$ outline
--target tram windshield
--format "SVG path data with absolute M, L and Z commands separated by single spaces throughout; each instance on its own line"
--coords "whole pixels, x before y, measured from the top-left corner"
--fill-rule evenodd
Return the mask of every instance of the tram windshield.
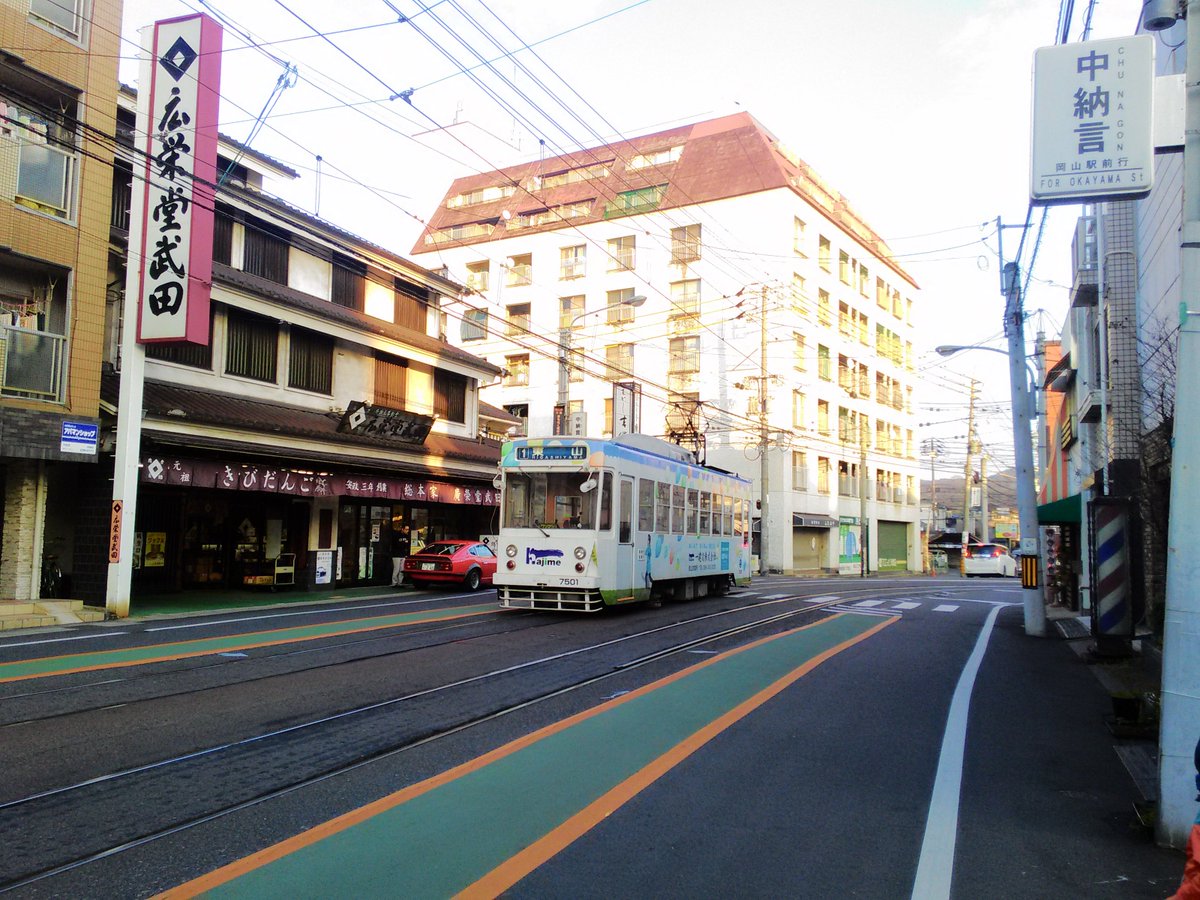
M 505 474 L 502 527 L 554 529 L 558 528 L 604 530 L 611 529 L 612 479 L 611 473 L 510 471 Z

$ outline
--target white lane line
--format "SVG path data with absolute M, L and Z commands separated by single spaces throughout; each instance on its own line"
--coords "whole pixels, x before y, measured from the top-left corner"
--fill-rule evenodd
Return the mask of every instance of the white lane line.
M 934 607 L 934 611 L 939 612 L 955 612 L 959 607 L 953 604 L 942 604 Z M 997 609 L 1001 607 L 994 607 Z
M 852 604 L 856 607 L 869 608 L 881 606 L 884 602 L 883 600 L 863 600 Z
M 962 671 L 953 696 L 944 733 L 912 895 L 913 900 L 948 900 L 951 890 L 967 725 L 971 694 L 996 619 L 1002 607 L 996 606 L 990 611 L 972 653 Z
M 895 602 L 891 608 L 901 610 L 909 610 L 918 608 L 922 605 L 919 603 L 904 601 L 899 602 Z
M 72 641 L 91 640 L 126 635 L 130 632 L 122 631 L 113 631 L 100 634 L 94 634 L 26 641 L 22 642 L 6 643 L 0 644 L 0 650 L 16 647 L 31 646 Z

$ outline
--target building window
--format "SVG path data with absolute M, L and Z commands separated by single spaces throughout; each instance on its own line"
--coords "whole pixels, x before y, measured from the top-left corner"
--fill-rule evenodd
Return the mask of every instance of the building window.
M 232 251 L 234 224 L 235 215 L 232 209 L 218 203 L 215 208 L 214 221 L 213 252 L 213 262 L 232 266 Z
M 832 326 L 831 297 L 827 290 L 818 289 L 818 323 L 823 326 Z
M 669 164 L 678 161 L 682 153 L 683 145 L 677 145 L 670 148 L 636 155 L 630 160 L 627 167 L 629 171 L 634 171 L 649 167 Z
M 574 295 L 559 298 L 560 307 L 559 324 L 560 330 L 566 330 L 577 326 L 577 319 L 583 315 L 585 299 L 584 295 Z
M 806 415 L 806 405 L 805 394 L 799 390 L 793 390 L 793 401 L 792 414 L 793 428 L 799 430 L 804 430 L 807 424 Z
M 292 325 L 290 332 L 289 374 L 288 379 L 289 387 L 327 395 L 332 395 L 332 383 L 334 339 L 328 336 Z
M 560 248 L 560 279 L 571 279 L 584 277 L 586 270 L 586 244 Z
M 797 217 L 794 217 L 793 230 L 793 250 L 796 255 L 803 258 L 807 258 L 805 237 L 806 225 L 804 221 Z
M 830 409 L 828 401 L 822 400 L 818 400 L 817 405 L 817 425 L 819 433 L 823 435 L 829 435 L 831 432 L 830 415 Z
M 607 312 L 606 321 L 609 326 L 622 326 L 633 322 L 635 318 L 635 307 L 628 302 L 634 298 L 635 294 L 633 287 L 607 292 Z
M 532 254 L 527 254 L 512 256 L 507 268 L 506 286 L 522 286 L 532 284 L 533 279 L 532 272 Z
M 464 313 L 461 323 L 460 336 L 462 341 L 484 340 L 488 334 L 488 311 L 483 309 L 467 309 Z
M 466 393 L 468 380 L 466 376 L 441 369 L 434 369 L 434 395 L 433 412 L 437 417 L 456 423 L 466 423 Z
M 804 335 L 800 333 L 794 332 L 793 337 L 794 348 L 793 355 L 793 365 L 796 370 L 802 372 L 807 370 L 806 351 L 806 340 Z
M 810 312 L 807 293 L 806 280 L 801 274 L 794 272 L 792 277 L 791 294 L 791 305 L 794 312 L 802 318 L 807 318 Z
M 423 334 L 427 332 L 428 312 L 432 294 L 428 288 L 396 276 L 393 280 L 394 319 L 394 324 Z
M 693 224 L 685 226 L 673 228 L 671 232 L 671 263 L 681 264 L 695 261 L 701 259 L 701 224 Z
M 632 235 L 607 240 L 607 246 L 609 257 L 608 271 L 631 271 L 635 268 L 636 246 L 636 238 Z
M 486 260 L 467 264 L 466 286 L 472 290 L 480 293 L 485 292 L 489 289 L 490 267 L 490 261 Z
M 277 377 L 278 337 L 278 325 L 274 320 L 230 308 L 227 312 L 227 337 L 226 370 L 228 374 L 274 383 Z
M 144 345 L 147 359 L 153 359 L 210 371 L 212 367 L 212 347 L 211 343 L 212 323 L 215 307 L 210 306 L 209 328 L 210 344 L 203 345 L 181 342 L 155 342 Z
M 821 380 L 828 381 L 833 381 L 831 350 L 826 346 L 822 345 L 818 345 L 818 374 Z
M 85 0 L 30 0 L 30 10 L 32 18 L 39 23 L 75 41 L 81 41 L 83 36 L 84 10 Z
M 375 382 L 374 399 L 375 405 L 401 410 L 406 409 L 406 397 L 408 360 L 378 351 L 375 356 Z
M 505 359 L 503 383 L 507 386 L 524 386 L 529 384 L 529 374 L 530 358 L 528 354 L 509 355 Z
M 667 188 L 667 184 L 661 184 L 618 193 L 613 199 L 605 204 L 604 214 L 606 218 L 646 212 L 658 208 Z
M 516 189 L 514 185 L 497 185 L 479 188 L 467 193 L 457 195 L 449 199 L 445 205 L 450 209 L 455 209 L 477 204 L 495 202 L 512 196 Z
M 361 312 L 365 310 L 366 265 L 356 260 L 334 253 L 332 271 L 331 299 L 334 304 Z
M 826 494 L 830 493 L 830 472 L 831 470 L 830 459 L 826 457 L 818 457 L 817 484 L 817 491 Z
M 633 377 L 633 352 L 634 346 L 631 342 L 622 344 L 610 345 L 605 348 L 606 362 L 606 378 L 611 381 L 625 380 Z
M 700 308 L 700 287 L 701 283 L 699 279 L 691 279 L 682 281 L 671 282 L 669 286 L 670 290 L 670 297 L 673 307 L 670 313 L 670 318 L 686 318 L 693 321 L 699 316 Z M 698 320 L 694 325 L 698 327 Z
M 245 223 L 245 231 L 243 269 L 248 274 L 259 276 L 276 283 L 286 285 L 288 281 L 289 242 L 286 233 L 259 220 L 247 216 Z
M 18 104 L 9 98 L 0 96 L 0 137 L 17 145 L 15 203 L 57 218 L 69 220 L 74 218 L 73 204 L 77 166 L 76 137 L 76 119 L 77 97 L 66 92 L 46 88 L 33 98 L 30 104 Z
M 503 407 L 506 412 L 520 420 L 519 432 L 522 436 L 528 434 L 528 429 L 529 407 L 527 403 L 511 404 Z
M 508 305 L 506 309 L 506 320 L 505 332 L 506 336 L 521 336 L 530 332 L 530 316 L 531 304 L 525 303 Z
M 699 336 L 672 337 L 669 342 L 669 374 L 694 373 L 700 371 Z
M 839 251 L 839 280 L 844 284 L 851 285 L 853 281 L 851 259 L 846 251 Z
M 830 239 L 822 235 L 819 238 L 819 244 L 818 263 L 821 269 L 827 273 L 831 273 L 832 248 Z
M 807 491 L 807 480 L 808 476 L 806 451 L 792 451 L 792 489 L 795 491 Z

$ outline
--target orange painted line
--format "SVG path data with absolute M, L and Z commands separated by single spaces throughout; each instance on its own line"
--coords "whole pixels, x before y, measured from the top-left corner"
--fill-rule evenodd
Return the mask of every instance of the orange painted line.
M 227 647 L 171 653 L 167 655 L 109 662 L 0 678 L 0 684 L 76 673 L 129 667 L 272 646 L 293 643 L 301 643 L 318 639 L 435 622 L 445 622 L 473 616 L 493 614 L 492 609 L 449 616 L 439 616 L 337 631 L 330 633 L 263 641 Z M 203 638 L 194 640 L 162 644 L 162 648 L 179 647 L 212 642 L 214 638 Z M 59 659 L 67 660 L 75 657 L 96 655 L 92 652 L 38 658 L 38 662 Z M 258 633 L 265 635 L 292 630 L 297 626 L 290 626 L 286 628 L 274 629 Z M 323 624 L 329 627 L 358 620 L 342 620 Z M 127 648 L 134 651 L 145 647 Z M 112 650 L 107 652 L 118 653 L 123 651 Z
M 616 811 L 643 790 L 720 734 L 829 659 L 900 620 L 894 617 L 884 620 L 878 625 L 823 652 L 703 727 L 568 819 L 561 825 L 469 886 L 456 896 L 465 900 L 497 897 Z
M 158 894 L 155 898 L 192 898 L 287 856 L 469 774 L 575 725 L 682 679 L 690 674 L 777 639 L 815 627 L 844 614 L 838 614 L 786 632 L 769 636 L 710 658 L 623 695 L 544 727 L 435 776 L 388 795 L 350 812 L 324 822 L 294 836 L 176 887 Z M 884 621 L 861 635 L 815 657 L 792 680 L 796 680 L 820 662 L 900 619 L 895 617 Z M 639 777 L 639 773 L 605 795 L 609 797 Z M 550 834 L 557 834 L 582 814 L 580 813 Z M 591 809 L 606 798 L 602 798 L 587 808 Z M 697 748 L 693 748 L 679 758 L 684 758 Z M 595 825 L 594 821 L 578 834 Z M 643 772 L 653 768 L 652 762 Z M 532 846 L 543 844 L 544 838 Z

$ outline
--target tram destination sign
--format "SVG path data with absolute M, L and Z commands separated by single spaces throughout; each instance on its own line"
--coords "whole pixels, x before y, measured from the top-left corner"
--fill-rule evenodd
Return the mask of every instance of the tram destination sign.
M 1044 47 L 1035 51 L 1031 167 L 1031 202 L 1040 205 L 1143 197 L 1152 189 L 1154 168 L 1153 110 L 1154 102 L 1154 37 L 1144 34 L 1118 38 Z
M 542 461 L 582 461 L 588 458 L 588 446 L 583 444 L 575 444 L 573 445 L 522 446 L 516 447 L 516 456 L 517 460 Z

